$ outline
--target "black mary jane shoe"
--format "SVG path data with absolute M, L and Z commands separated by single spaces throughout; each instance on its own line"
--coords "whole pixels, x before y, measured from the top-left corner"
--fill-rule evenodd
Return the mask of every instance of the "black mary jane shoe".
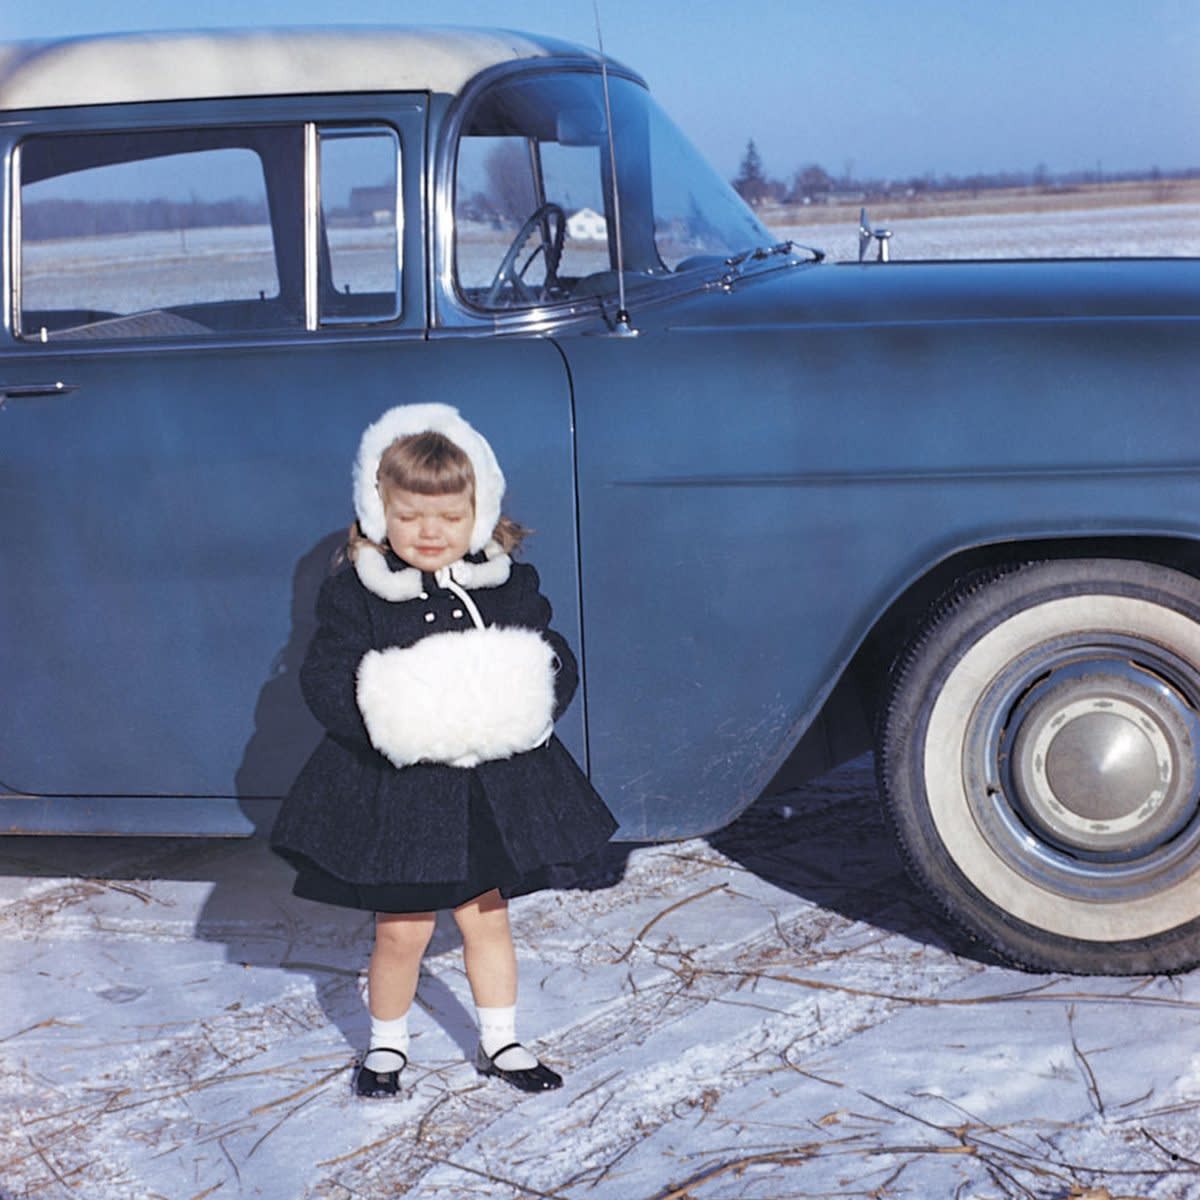
M 400 1066 L 393 1071 L 377 1072 L 366 1067 L 365 1062 L 359 1065 L 354 1079 L 354 1090 L 359 1097 L 371 1099 L 396 1097 L 400 1093 L 399 1078 L 408 1061 L 407 1056 L 403 1052 L 385 1047 L 373 1047 L 368 1053 L 381 1051 L 398 1055 L 402 1061 Z
M 523 1048 L 518 1041 L 502 1047 L 493 1055 L 487 1055 L 481 1044 L 477 1047 L 475 1062 L 476 1069 L 482 1075 L 496 1077 L 524 1092 L 536 1093 L 560 1088 L 563 1082 L 562 1077 L 539 1061 L 534 1067 L 522 1069 L 506 1069 L 498 1066 L 495 1060 L 511 1049 Z

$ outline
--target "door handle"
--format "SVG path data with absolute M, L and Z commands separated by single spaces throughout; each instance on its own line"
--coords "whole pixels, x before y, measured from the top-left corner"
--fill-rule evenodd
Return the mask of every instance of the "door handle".
M 65 395 L 78 390 L 78 385 L 66 383 L 62 381 L 50 383 L 16 384 L 10 385 L 0 384 L 0 410 L 9 399 L 26 399 Z

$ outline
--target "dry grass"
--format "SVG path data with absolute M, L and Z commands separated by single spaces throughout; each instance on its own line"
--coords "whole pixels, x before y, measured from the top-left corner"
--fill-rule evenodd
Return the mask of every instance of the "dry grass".
M 875 198 L 828 204 L 794 205 L 766 204 L 757 212 L 767 226 L 857 223 L 858 209 L 865 204 L 874 220 L 965 216 L 1023 212 L 1044 213 L 1147 206 L 1151 205 L 1200 203 L 1200 179 L 1145 181 L 1060 187 L 1027 187 L 934 193 L 909 197 Z

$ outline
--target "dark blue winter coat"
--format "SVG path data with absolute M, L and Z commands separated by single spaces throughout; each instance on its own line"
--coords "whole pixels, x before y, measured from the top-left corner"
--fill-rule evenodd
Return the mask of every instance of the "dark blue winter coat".
M 359 668 L 368 652 L 411 647 L 435 634 L 475 628 L 460 596 L 428 574 L 421 577 L 421 593 L 411 600 L 386 599 L 366 587 L 353 567 L 345 566 L 323 583 L 317 605 L 318 627 L 301 670 L 301 689 L 310 708 L 327 732 L 286 797 L 271 836 L 272 847 L 301 870 L 310 862 L 338 879 L 357 884 L 446 883 L 468 877 L 468 802 L 474 788 L 487 806 L 508 858 L 522 874 L 552 864 L 576 862 L 600 848 L 616 829 L 615 821 L 565 747 L 553 736 L 539 747 L 467 767 L 420 761 L 398 767 L 373 745 L 359 702 Z M 548 642 L 554 653 L 553 718 L 567 709 L 579 681 L 576 660 L 565 640 L 549 626 L 551 611 L 532 565 L 514 562 L 505 583 L 474 588 L 469 594 L 486 626 L 534 630 Z M 404 566 L 389 554 L 388 565 L 394 573 Z

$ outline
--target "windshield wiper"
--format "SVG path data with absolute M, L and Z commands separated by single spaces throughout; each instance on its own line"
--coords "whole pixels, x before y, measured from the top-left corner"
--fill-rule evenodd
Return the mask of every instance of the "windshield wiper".
M 824 261 L 824 251 L 810 246 L 801 246 L 795 241 L 779 241 L 773 246 L 756 246 L 750 250 L 744 250 L 725 259 L 725 275 L 721 279 L 722 286 L 726 286 L 744 275 L 747 267 L 758 263 L 762 263 L 778 254 L 791 254 L 793 250 L 802 250 L 808 253 L 809 258 L 797 258 L 796 263 L 819 263 Z

